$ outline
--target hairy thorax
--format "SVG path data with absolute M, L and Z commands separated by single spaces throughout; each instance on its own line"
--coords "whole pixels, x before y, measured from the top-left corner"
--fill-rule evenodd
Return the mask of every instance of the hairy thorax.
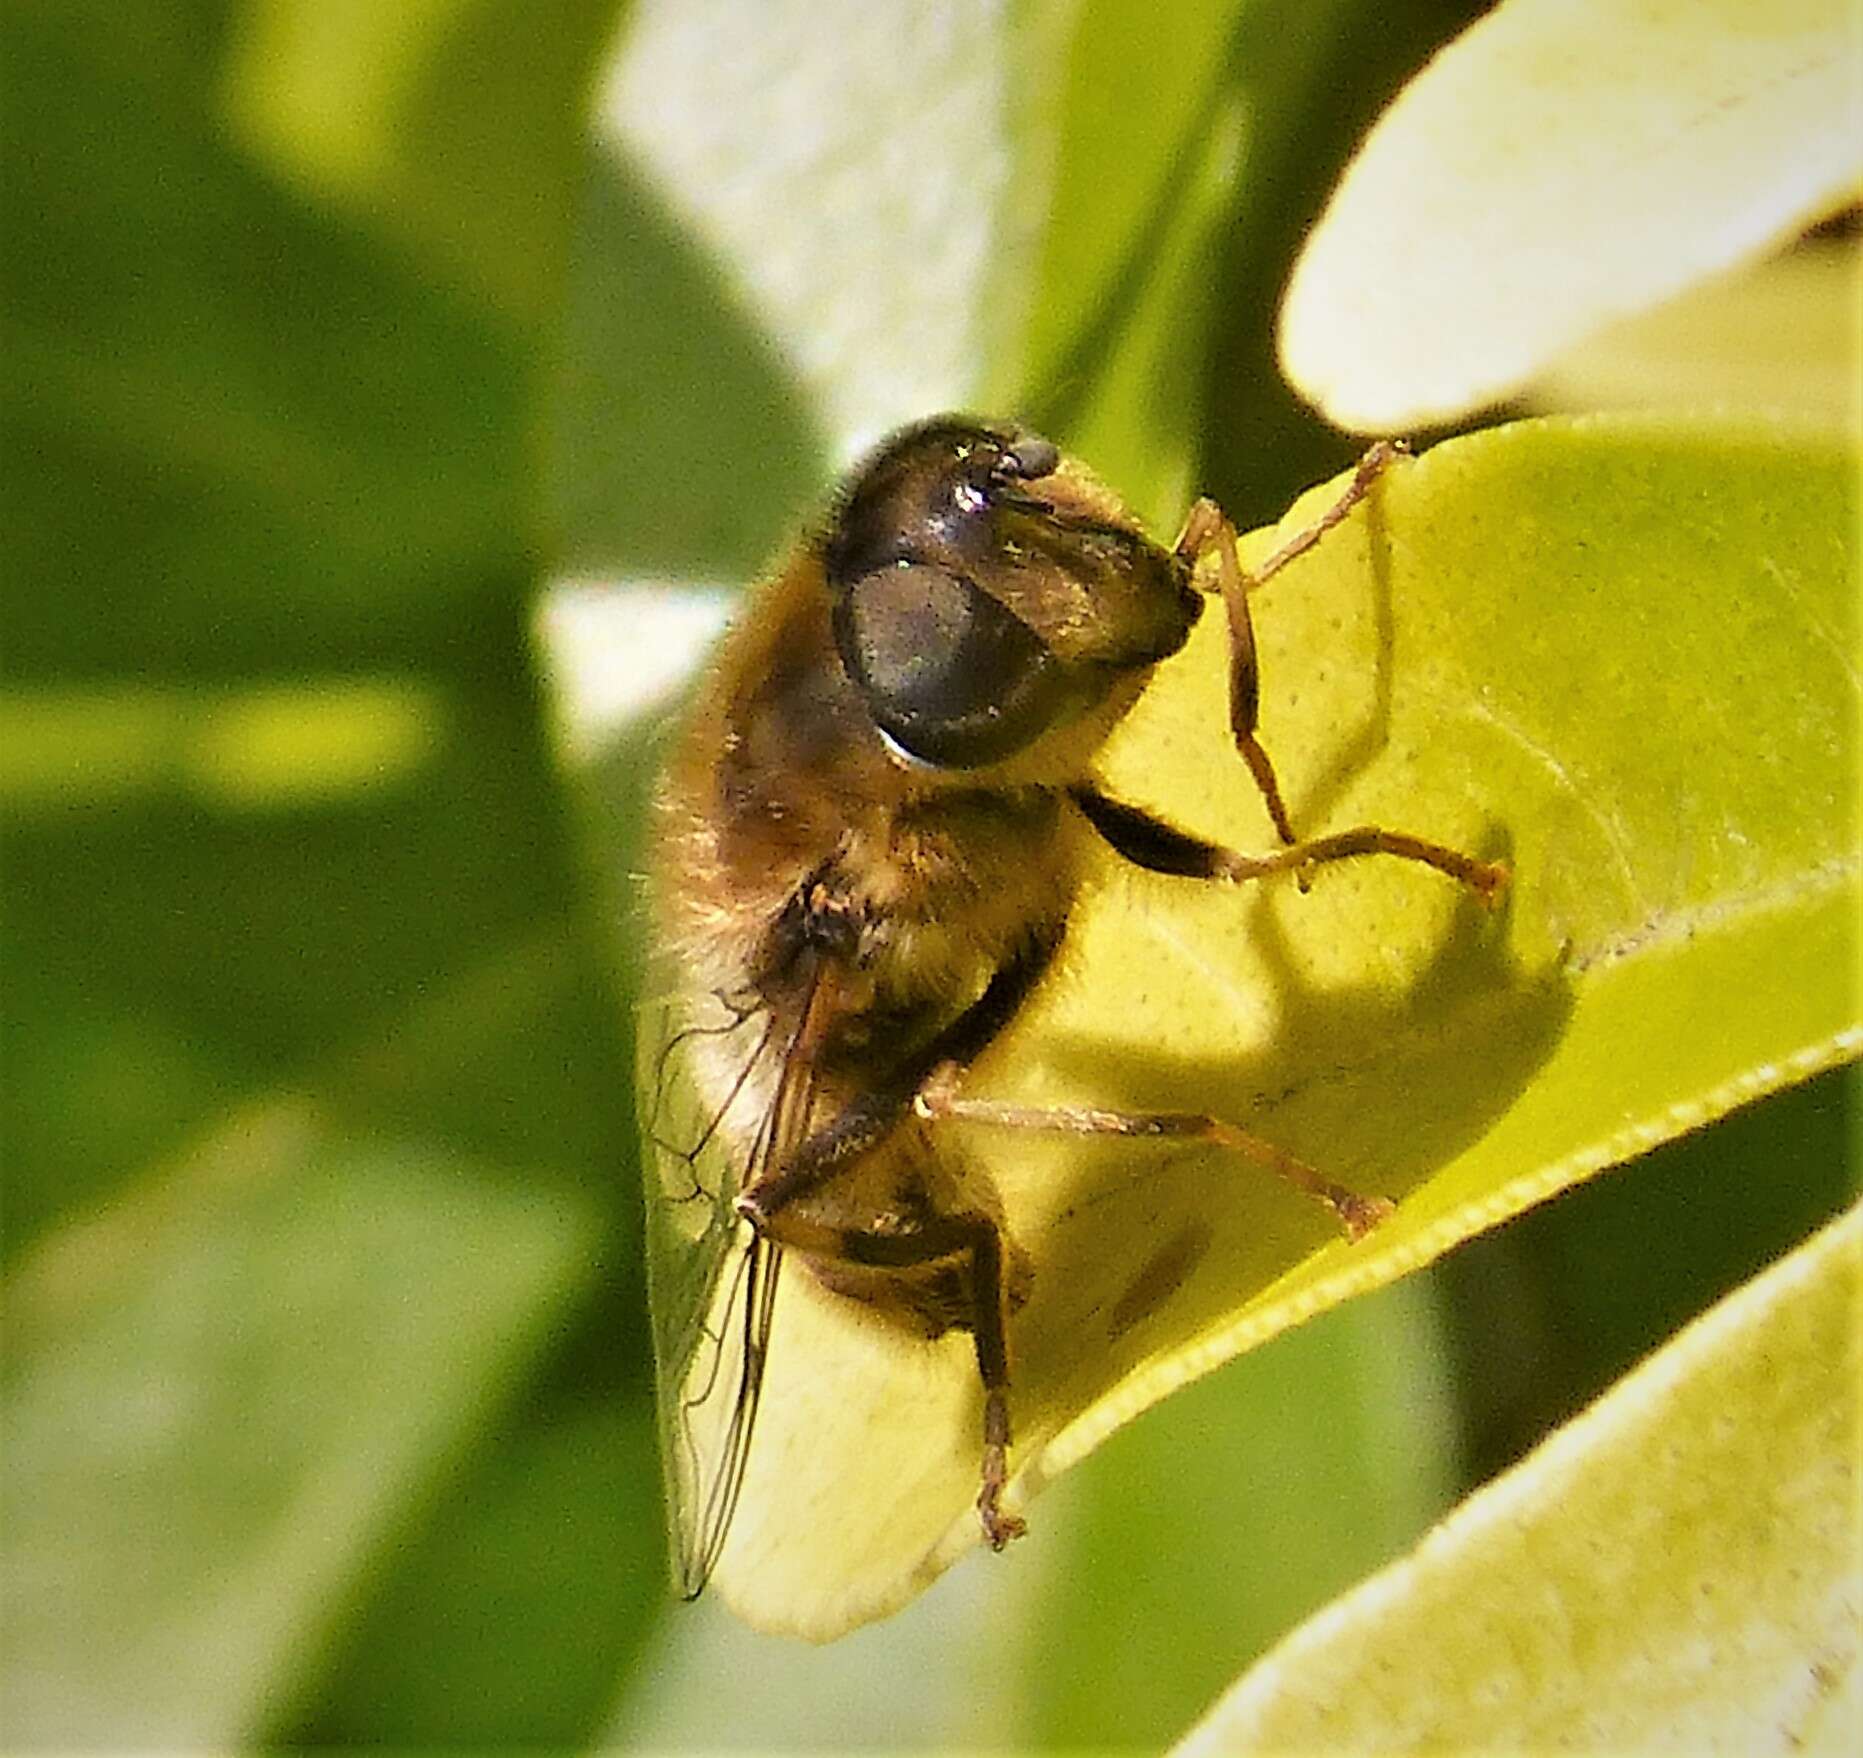
M 658 924 L 689 984 L 723 995 L 746 995 L 772 1012 L 779 1034 L 794 1022 L 805 974 L 804 946 L 821 949 L 824 918 L 845 923 L 845 938 L 830 951 L 842 983 L 837 1038 L 848 1050 L 870 1040 L 881 1066 L 889 1038 L 902 1044 L 954 1017 L 980 993 L 993 973 L 1034 940 L 1057 934 L 1079 883 L 1082 837 L 1077 817 L 1058 788 L 1018 779 L 964 781 L 918 773 L 887 751 L 838 665 L 818 582 L 804 575 L 733 637 L 691 714 L 713 726 L 710 740 L 688 740 L 656 803 L 659 838 L 678 852 L 666 865 L 682 882 L 654 899 Z

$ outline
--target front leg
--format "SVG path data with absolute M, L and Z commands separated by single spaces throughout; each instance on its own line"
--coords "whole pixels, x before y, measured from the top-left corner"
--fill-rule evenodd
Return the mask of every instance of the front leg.
M 1268 856 L 1248 856 L 1185 832 L 1145 812 L 1082 784 L 1069 793 L 1087 820 L 1117 854 L 1141 868 L 1166 875 L 1238 882 L 1369 854 L 1387 854 L 1424 863 L 1471 887 L 1486 902 L 1507 882 L 1507 868 L 1410 835 L 1369 826 L 1299 842 Z M 1368 1197 L 1339 1184 L 1276 1145 L 1212 1114 L 1183 1112 L 1128 1113 L 1089 1107 L 1030 1107 L 962 1097 L 957 1070 L 937 1071 L 922 1087 L 914 1105 L 922 1119 L 1081 1136 L 1202 1142 L 1248 1159 L 1328 1207 L 1350 1239 L 1360 1238 L 1393 1212 L 1388 1199 Z
M 1259 706 L 1259 666 L 1248 597 L 1282 568 L 1314 546 L 1367 496 L 1373 484 L 1405 450 L 1400 442 L 1379 441 L 1363 455 L 1349 485 L 1321 515 L 1282 545 L 1252 574 L 1244 569 L 1239 558 L 1236 528 L 1217 503 L 1206 498 L 1194 505 L 1175 547 L 1176 554 L 1193 569 L 1210 549 L 1216 551 L 1219 592 L 1227 615 L 1230 652 L 1229 700 L 1232 737 L 1259 788 L 1279 840 L 1290 847 L 1297 841 L 1272 762 L 1258 736 Z

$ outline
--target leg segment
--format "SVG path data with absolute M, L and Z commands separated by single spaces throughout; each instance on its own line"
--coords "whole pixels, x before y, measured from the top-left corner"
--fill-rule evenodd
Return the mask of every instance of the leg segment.
M 1237 883 L 1291 869 L 1301 874 L 1319 865 L 1369 854 L 1385 854 L 1422 863 L 1470 887 L 1484 903 L 1491 903 L 1507 883 L 1509 869 L 1501 863 L 1483 861 L 1453 849 L 1404 833 L 1384 830 L 1374 826 L 1364 826 L 1299 842 L 1272 855 L 1250 856 L 1223 849 L 1219 876 Z
M 1240 564 L 1234 526 L 1216 503 L 1205 498 L 1194 505 L 1176 550 L 1192 566 L 1213 543 L 1217 552 L 1219 589 L 1227 616 L 1230 651 L 1229 699 L 1232 736 L 1261 793 L 1277 835 L 1284 844 L 1293 844 L 1295 836 L 1273 766 L 1256 733 L 1259 714 L 1259 678 L 1256 646 L 1248 600 L 1251 584 Z
M 970 1322 L 985 1399 L 978 1513 L 987 1542 L 998 1552 L 1025 1531 L 1023 1520 L 1002 1510 L 1001 1497 L 1008 1480 L 1007 1457 L 1011 1434 L 1007 1397 L 1009 1378 L 1003 1242 L 995 1223 L 978 1212 L 936 1216 L 900 1232 L 849 1230 L 814 1221 L 790 1208 L 766 1216 L 758 1227 L 765 1237 L 797 1251 L 834 1262 L 876 1268 L 915 1269 L 947 1263 L 965 1268 L 972 1299 Z
M 1491 902 L 1505 885 L 1509 871 L 1503 864 L 1483 861 L 1453 849 L 1408 834 L 1365 826 L 1293 843 L 1272 855 L 1250 856 L 1198 838 L 1092 788 L 1083 786 L 1070 790 L 1070 796 L 1114 851 L 1137 866 L 1164 874 L 1242 882 L 1290 870 L 1301 874 L 1321 865 L 1376 853 L 1420 862 L 1470 887 L 1485 902 Z
M 1252 576 L 1240 564 L 1235 527 L 1215 501 L 1203 498 L 1192 508 L 1174 551 L 1192 568 L 1212 546 L 1217 551 L 1218 589 L 1227 613 L 1230 648 L 1230 714 L 1233 739 L 1261 792 L 1279 840 L 1290 847 L 1297 842 L 1271 761 L 1258 737 L 1259 687 L 1257 652 L 1248 600 L 1250 593 L 1315 544 L 1365 498 L 1374 482 L 1404 450 L 1400 443 L 1380 441 L 1365 453 L 1345 490 L 1319 517 L 1276 550 Z
M 1311 548 L 1332 529 L 1342 522 L 1367 495 L 1374 484 L 1398 458 L 1408 455 L 1408 447 L 1401 441 L 1378 441 L 1371 446 L 1359 460 L 1352 479 L 1336 500 L 1314 520 L 1273 552 L 1251 578 L 1254 586 L 1263 585 L 1286 565 Z
M 928 1121 L 960 1121 L 995 1127 L 1077 1135 L 1201 1142 L 1233 1152 L 1268 1170 L 1330 1209 L 1350 1239 L 1359 1239 L 1395 1211 L 1387 1198 L 1367 1197 L 1324 1178 L 1317 1170 L 1271 1143 L 1215 1116 L 1197 1113 L 1126 1113 L 1090 1108 L 1037 1108 L 961 1098 L 955 1091 L 955 1078 L 936 1073 L 915 1101 L 915 1111 Z
M 767 1169 L 747 1183 L 735 1202 L 738 1213 L 761 1229 L 769 1217 L 821 1187 L 839 1171 L 878 1145 L 899 1123 L 931 1069 L 946 1065 L 965 1065 L 976 1058 L 1015 1015 L 1055 956 L 1061 937 L 1059 928 L 1036 935 L 1017 957 L 999 967 L 980 996 L 883 1083 L 860 1094 L 837 1115 L 816 1126 L 786 1149 L 779 1147 Z

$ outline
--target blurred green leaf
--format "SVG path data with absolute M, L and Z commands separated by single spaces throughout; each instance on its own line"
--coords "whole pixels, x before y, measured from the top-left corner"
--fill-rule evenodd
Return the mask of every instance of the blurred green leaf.
M 20 395 L 9 401 L 4 542 L 28 589 L 7 595 L 3 638 L 13 678 L 42 682 L 0 708 L 14 731 L 49 702 L 97 701 L 84 733 L 8 741 L 34 816 L 9 832 L 9 1028 L 25 1039 L 36 1007 L 66 1016 L 80 1042 L 141 1041 L 226 1102 L 266 1071 L 301 1067 L 503 944 L 564 925 L 573 900 L 524 661 L 520 604 L 529 523 L 527 349 L 502 317 L 389 261 L 379 245 L 256 173 L 204 110 L 223 41 L 219 10 L 118 7 L 73 25 L 56 7 L 10 12 L 3 64 L 20 153 L 8 191 L 21 224 L 6 272 L 3 326 Z M 115 1151 L 59 1123 L 70 1096 L 48 1059 L 44 1086 L 14 1094 L 29 1173 L 15 1180 L 9 1248 L 51 1207 L 84 1198 L 164 1141 L 160 1130 L 130 1127 Z M 376 785 L 346 799 L 309 792 L 306 735 L 388 681 L 419 709 L 419 746 L 390 762 L 352 738 L 317 759 L 326 777 L 345 760 Z M 588 1047 L 590 976 L 572 975 L 567 1009 Z M 480 1112 L 520 1104 L 514 1079 L 477 1095 Z M 536 115 L 561 130 L 562 92 L 537 89 Z M 567 195 L 537 183 L 525 201 L 567 212 Z M 232 708 L 299 701 L 289 722 Z M 533 1118 L 565 1114 L 555 1094 L 530 1100 Z M 74 889 L 74 873 L 129 881 Z
M 617 155 L 604 154 L 592 165 L 575 234 L 560 336 L 554 349 L 543 463 L 552 559 L 558 568 L 603 577 L 663 574 L 738 582 L 759 568 L 823 476 L 825 443 L 787 365 L 752 323 L 717 267 L 684 233 L 637 171 Z
M 186 1161 L 33 1255 L 7 1285 L 5 1569 L 10 1585 L 4 1646 L 8 1740 L 25 1745 L 230 1745 L 253 1735 L 295 1667 L 324 1639 L 368 1557 L 388 1536 L 401 1508 L 509 1389 L 588 1272 L 592 1216 L 566 1199 L 492 1181 L 449 1158 L 330 1132 L 309 1106 L 284 1104 L 242 1114 Z
M 928 410 L 965 403 L 978 377 L 981 338 L 994 321 L 994 260 L 1019 167 L 1010 140 L 1008 47 L 1018 29 L 1005 10 L 955 18 L 936 6 L 873 7 L 864 0 L 767 0 L 753 8 L 690 6 L 682 0 L 638 0 L 625 47 L 604 79 L 596 132 L 602 151 L 634 165 L 722 270 L 734 302 L 749 313 L 793 370 L 817 428 L 836 455 Z
M 398 267 L 323 214 L 266 182 L 175 92 L 89 58 L 55 21 L 28 10 L 5 25 L 9 123 L 24 147 L 12 166 L 13 204 L 23 222 L 0 282 L 0 335 L 15 387 L 0 432 L 13 482 L 2 513 L 10 562 L 36 589 L 6 594 L 0 632 L 14 676 L 229 674 L 430 663 L 458 646 L 459 623 L 512 596 L 528 518 L 523 477 L 511 466 L 525 429 L 522 352 L 480 311 Z M 133 138 L 135 152 L 98 152 L 97 139 Z
M 290 1202 L 255 1205 L 200 1251 L 254 1268 L 235 1288 L 195 1278 L 231 1351 L 200 1362 L 201 1387 L 133 1477 L 107 1488 L 72 1471 L 69 1493 L 8 1533 L 138 1581 L 140 1597 L 38 1605 L 7 1662 L 44 1672 L 44 1694 L 9 1694 L 50 1744 L 108 1726 L 121 1744 L 239 1738 L 316 1710 L 345 1728 L 371 1693 L 395 1705 L 402 1730 L 510 1730 L 547 1676 L 565 1739 L 594 1725 L 657 1599 L 651 1479 L 627 1474 L 627 1408 L 642 1397 L 621 1009 L 576 884 L 527 661 L 524 605 L 541 501 L 533 459 L 550 287 L 580 179 L 575 33 L 539 32 L 534 8 L 460 11 L 380 121 L 434 191 L 459 172 L 462 229 L 446 233 L 444 203 L 382 215 L 305 179 L 287 190 L 228 136 L 220 110 L 229 8 L 131 5 L 10 10 L 0 60 L 10 132 L 3 331 L 11 377 L 1 535 L 25 589 L 6 595 L 8 774 L 5 880 L 7 1251 L 34 1287 L 39 1265 L 120 1258 L 88 1316 L 119 1363 L 100 1415 L 85 1415 L 51 1329 L 11 1324 L 6 1361 L 46 1432 L 130 1423 L 169 1369 L 124 1294 L 162 1280 L 171 1236 L 140 1228 L 150 1159 L 218 1115 L 270 1115 L 279 1089 L 318 1095 L 317 1203 L 340 1213 L 311 1240 Z M 289 1503 L 306 1448 L 321 1479 L 357 1486 L 350 1527 L 314 1536 L 256 1583 L 271 1533 L 196 1479 L 241 1427 L 280 1443 L 234 1487 Z M 435 1584 L 472 1585 L 470 1562 L 526 1527 L 557 1542 L 525 1547 L 529 1574 L 468 1629 Z M 328 1279 L 329 1381 L 297 1374 L 297 1282 Z M 381 1272 L 413 1350 L 364 1360 L 384 1314 L 342 1288 Z M 472 1698 L 443 1688 L 491 1644 L 507 1671 Z M 239 1627 L 183 1653 L 190 1603 Z M 327 1419 L 306 1394 L 366 1393 L 356 1424 Z M 225 1217 L 183 1177 L 173 1199 L 205 1229 Z M 68 1515 L 84 1496 L 109 1507 L 94 1548 Z M 602 1622 L 548 1624 L 539 1605 L 600 1604 Z M 510 1168 L 479 1212 L 469 1163 Z M 262 1145 L 233 1139 L 225 1157 L 262 1179 Z M 356 1631 L 378 1644 L 366 1677 L 346 1669 Z M 459 115 L 454 82 L 496 84 Z M 369 1181 L 407 1166 L 390 1202 Z M 444 1528 L 449 1578 L 424 1545 Z
M 1202 403 L 1199 367 L 1211 302 L 1216 228 L 1227 214 L 1241 148 L 1242 113 L 1218 90 L 1165 196 L 1102 321 L 1083 337 L 1092 367 L 1073 362 L 1073 375 L 1030 411 L 1038 423 L 1113 482 L 1137 513 L 1161 526 L 1180 515 L 1193 493 L 1195 424 L 1185 417 Z
M 341 1749 L 388 1743 L 424 1748 L 581 1746 L 607 1713 L 617 1686 L 664 1607 L 665 1575 L 651 1551 L 661 1525 L 651 1409 L 642 1384 L 616 1397 L 611 1375 L 589 1369 L 581 1351 L 545 1370 L 543 1381 L 473 1455 L 446 1472 L 426 1519 L 385 1553 L 377 1590 L 342 1629 L 338 1652 L 291 1712 L 269 1728 L 274 1744 L 293 1749 Z
M 1179 1752 L 1390 1747 L 1538 1749 L 1559 1746 L 1741 1752 L 1852 1752 L 1860 1729 L 1855 1590 L 1859 1440 L 1857 1299 L 1863 1212 L 1854 1212 L 1702 1318 L 1516 1469 L 1457 1511 L 1411 1558 L 1356 1590 L 1247 1674 Z
M 91 1085 L 107 1085 L 120 1108 L 137 1093 L 136 1070 L 178 1056 L 222 1108 L 265 1078 L 304 1078 L 313 1066 L 373 1119 L 539 1168 L 584 1165 L 610 1185 L 606 1206 L 630 1213 L 607 1172 L 622 1152 L 626 1117 L 589 1108 L 580 1095 L 598 1086 L 619 1025 L 596 952 L 582 949 L 560 829 L 550 818 L 552 781 L 527 704 L 489 689 L 437 697 L 452 736 L 435 760 L 401 783 L 338 806 L 256 812 L 156 792 L 110 806 L 41 813 L 9 825 L 4 928 L 10 1028 L 40 1082 L 9 1084 L 20 1167 L 10 1178 L 7 1250 L 16 1252 L 50 1215 L 88 1201 L 173 1139 L 158 1132 L 100 1139 L 94 1110 L 76 1130 L 66 1120 Z M 34 1016 L 63 1017 L 73 1061 L 41 1054 Z M 72 874 L 133 876 L 133 882 L 73 889 Z M 132 1052 L 122 1068 L 83 1053 L 88 1042 L 99 1056 Z M 146 1098 L 173 1117 L 157 1088 Z M 139 1042 L 162 1061 L 141 1064 Z
M 1043 1542 L 1056 1548 L 1029 1595 L 1014 1656 L 1022 1679 L 1016 1741 L 1024 1750 L 1161 1749 L 1206 1706 L 1239 1664 L 1390 1556 L 1449 1508 L 1457 1482 L 1454 1400 L 1428 1284 L 1414 1278 L 1337 1309 L 1183 1391 L 1119 1434 L 1040 1504 Z
M 348 209 L 411 246 L 426 266 L 483 297 L 515 320 L 534 323 L 553 314 L 582 170 L 594 59 L 626 13 L 625 0 L 552 0 L 517 7 L 504 0 L 434 0 L 385 8 L 360 0 L 246 0 L 237 8 L 222 89 L 223 113 L 238 140 L 332 208 Z
M 1230 84 L 1227 47 L 1246 0 L 1209 0 L 1175 10 L 1165 30 L 1152 10 L 1122 0 L 1094 0 L 1068 12 L 1037 8 L 1025 19 L 1015 50 L 1024 75 L 1013 115 L 1019 167 L 995 275 L 994 307 L 1020 318 L 988 327 L 981 337 L 983 405 L 1020 413 L 1119 484 L 1132 505 L 1159 519 L 1175 516 L 1189 497 L 1193 424 L 1185 417 L 1198 406 L 1215 228 L 1231 209 L 1243 129 Z
M 0 696 L 0 809 L 53 811 L 113 804 L 145 794 L 183 796 L 212 806 L 271 811 L 347 802 L 359 794 L 398 789 L 435 759 L 448 731 L 441 702 L 416 682 L 346 677 L 317 684 L 269 685 L 243 690 L 153 689 L 135 686 L 17 689 Z
M 1228 79 L 1228 41 L 1249 0 L 1202 0 L 1176 8 L 1164 29 L 1154 9 L 1125 0 L 1091 0 L 1064 15 L 1054 8 L 1035 8 L 1021 23 L 1024 79 L 1015 119 L 1024 132 L 1023 158 L 1047 169 L 1044 203 L 1029 202 L 1030 258 L 1023 298 L 1040 323 L 999 329 L 996 346 L 1014 342 L 1015 371 L 991 405 L 1005 404 L 1016 389 L 1041 391 L 1059 379 L 1097 377 L 1097 362 L 1078 358 L 1107 319 L 1132 307 L 1131 281 L 1147 279 L 1159 227 L 1182 202 L 1174 184 L 1197 172 Z M 1043 120 L 1052 142 L 1035 139 L 1036 118 Z

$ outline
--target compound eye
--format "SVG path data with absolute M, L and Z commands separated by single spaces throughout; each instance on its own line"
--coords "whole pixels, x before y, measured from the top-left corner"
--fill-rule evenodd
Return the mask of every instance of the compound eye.
M 1055 711 L 1055 662 L 1032 629 L 990 596 L 951 570 L 926 562 L 908 562 L 871 572 L 855 581 L 835 604 L 835 630 L 842 657 L 880 729 L 907 756 L 936 767 L 969 768 L 1001 760 L 1040 735 Z

